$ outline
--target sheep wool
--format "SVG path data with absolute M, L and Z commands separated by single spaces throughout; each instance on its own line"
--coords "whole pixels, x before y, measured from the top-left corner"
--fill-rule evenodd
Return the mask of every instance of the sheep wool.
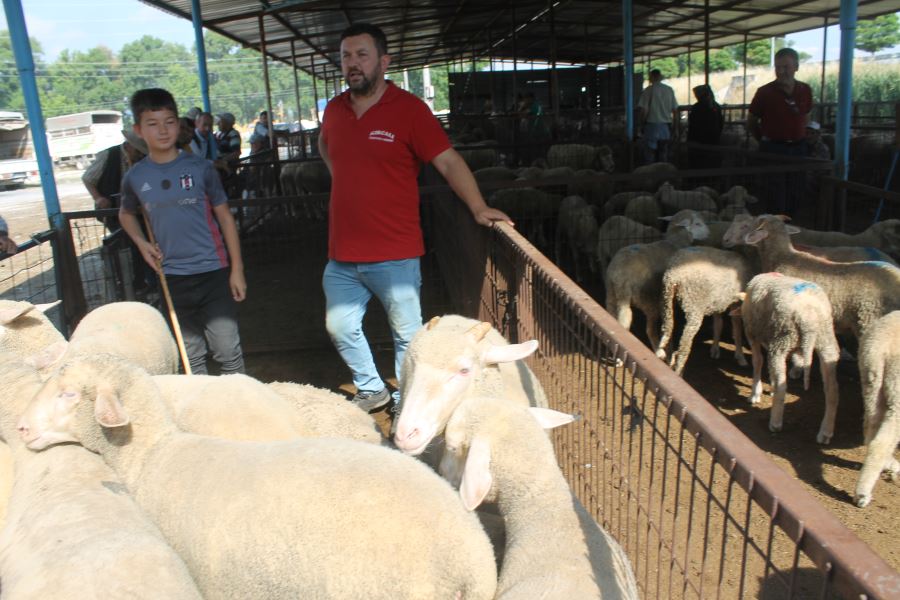
M 204 597 L 245 600 L 279 598 L 356 598 L 363 589 L 368 598 L 494 598 L 496 571 L 491 546 L 476 517 L 465 510 L 450 485 L 421 462 L 384 447 L 344 439 L 321 438 L 276 442 L 238 442 L 179 432 L 158 397 L 158 388 L 144 371 L 114 357 L 80 359 L 67 364 L 41 389 L 20 421 L 23 438 L 33 450 L 62 441 L 76 441 L 100 455 L 119 474 L 137 502 L 187 564 Z M 372 520 L 372 515 L 391 516 Z

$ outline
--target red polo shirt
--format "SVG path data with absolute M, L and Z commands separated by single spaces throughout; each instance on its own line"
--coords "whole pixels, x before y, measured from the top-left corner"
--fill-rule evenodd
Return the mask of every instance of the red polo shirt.
M 776 80 L 758 88 L 749 108 L 749 112 L 761 119 L 761 129 L 763 137 L 774 141 L 788 141 L 797 142 L 805 139 L 806 116 L 811 110 L 813 104 L 811 90 L 807 84 L 795 80 L 793 93 L 787 94 L 778 84 Z
M 420 222 L 417 178 L 422 164 L 427 163 L 451 146 L 440 124 L 423 101 L 387 81 L 387 88 L 380 100 L 358 119 L 351 107 L 349 90 L 330 101 L 325 110 L 321 132 L 332 166 L 332 184 L 329 213 L 329 258 L 345 262 L 374 262 L 412 258 L 425 254 Z

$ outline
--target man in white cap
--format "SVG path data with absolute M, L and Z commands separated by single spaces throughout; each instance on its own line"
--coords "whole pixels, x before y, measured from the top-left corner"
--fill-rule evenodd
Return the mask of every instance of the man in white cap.
M 218 131 L 215 135 L 220 158 L 224 158 L 230 164 L 238 160 L 241 152 L 241 135 L 234 127 L 235 121 L 235 117 L 232 113 L 226 112 L 218 115 Z
M 809 157 L 818 159 L 831 160 L 831 155 L 827 145 L 821 140 L 821 125 L 815 121 L 811 121 L 806 125 L 805 138 Z
M 87 168 L 83 174 L 82 179 L 84 185 L 94 200 L 95 208 L 99 209 L 118 208 L 119 204 L 118 200 L 122 178 L 125 172 L 134 164 L 146 156 L 148 152 L 146 143 L 129 128 L 121 130 L 125 140 L 120 144 L 101 151 L 96 155 L 95 159 Z M 118 219 L 114 217 L 107 217 L 104 222 L 108 229 L 112 231 L 119 228 Z

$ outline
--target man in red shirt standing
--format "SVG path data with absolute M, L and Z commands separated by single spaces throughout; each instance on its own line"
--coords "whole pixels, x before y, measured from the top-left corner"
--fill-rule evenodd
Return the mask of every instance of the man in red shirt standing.
M 799 67 L 799 54 L 791 48 L 783 48 L 775 54 L 774 60 L 776 80 L 759 88 L 750 105 L 747 125 L 751 134 L 759 143 L 760 152 L 793 157 L 806 157 L 805 130 L 813 104 L 811 89 L 807 84 L 796 80 L 794 76 Z M 788 173 L 773 175 L 768 208 L 772 213 L 792 215 L 797 205 L 798 197 L 802 192 L 803 173 Z
M 326 327 L 340 355 L 350 369 L 358 391 L 353 401 L 361 408 L 370 412 L 387 404 L 392 398 L 377 370 L 361 325 L 370 299 L 375 295 L 386 309 L 395 349 L 395 373 L 399 376 L 404 353 L 414 333 L 421 327 L 419 258 L 425 251 L 420 222 L 417 177 L 422 163 L 432 163 L 482 226 L 491 226 L 495 220 L 511 222 L 505 213 L 487 206 L 465 161 L 451 146 L 441 126 L 423 101 L 383 78 L 390 63 L 386 37 L 379 27 L 359 22 L 345 29 L 341 36 L 341 69 L 349 89 L 330 101 L 325 110 L 318 148 L 333 177 L 329 213 L 329 261 L 322 276 L 326 300 Z

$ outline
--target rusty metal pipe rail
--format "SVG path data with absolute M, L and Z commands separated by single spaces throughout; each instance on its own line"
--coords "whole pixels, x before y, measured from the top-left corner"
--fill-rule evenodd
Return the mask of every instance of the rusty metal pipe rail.
M 633 374 L 646 379 L 656 392 L 657 398 L 709 454 L 771 519 L 771 526 L 782 529 L 802 552 L 808 556 L 824 576 L 826 581 L 845 597 L 884 598 L 900 596 L 900 575 L 868 546 L 834 517 L 796 481 L 776 465 L 767 455 L 629 332 L 620 326 L 617 321 L 570 279 L 512 228 L 499 223 L 494 229 L 499 242 L 510 246 L 539 277 L 556 291 L 597 338 L 615 349 L 615 354 Z M 743 544 L 757 545 L 755 541 L 745 539 Z M 772 566 L 766 556 L 766 572 Z

